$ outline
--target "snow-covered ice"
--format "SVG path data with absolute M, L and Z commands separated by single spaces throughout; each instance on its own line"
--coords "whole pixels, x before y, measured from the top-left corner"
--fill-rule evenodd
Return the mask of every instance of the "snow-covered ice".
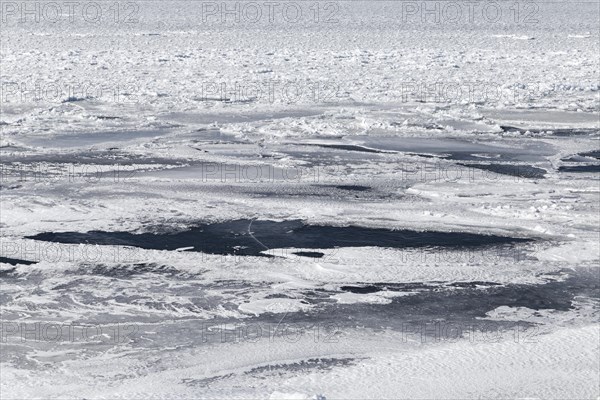
M 384 399 L 590 398 L 600 397 L 600 158 L 600 7 L 598 3 L 539 0 L 510 2 L 310 1 L 280 3 L 242 2 L 173 1 L 55 3 L 42 1 L 2 2 L 0 11 L 1 153 L 0 340 L 0 398 L 39 398 Z

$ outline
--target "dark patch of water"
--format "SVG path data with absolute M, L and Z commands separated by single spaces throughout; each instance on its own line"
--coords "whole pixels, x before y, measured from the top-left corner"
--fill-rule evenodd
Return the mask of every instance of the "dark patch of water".
M 593 150 L 591 151 L 579 153 L 579 155 L 585 157 L 589 157 L 597 159 L 600 159 L 600 150 Z
M 383 288 L 379 286 L 372 285 L 368 285 L 366 286 L 343 286 L 339 288 L 342 290 L 348 292 L 360 294 L 365 294 L 378 292 L 382 290 L 383 290 Z
M 330 148 L 349 151 L 363 152 L 368 153 L 394 153 L 396 152 L 378 150 L 357 145 L 335 144 L 319 144 L 318 147 Z
M 461 164 L 460 165 L 471 168 L 489 171 L 499 174 L 532 179 L 544 179 L 545 177 L 546 170 L 528 165 L 502 164 Z
M 0 257 L 0 263 L 6 263 L 14 266 L 15 265 L 20 265 L 18 264 L 25 265 L 30 265 L 35 264 L 38 262 L 23 260 L 5 257 Z
M 592 165 L 583 165 L 567 166 L 563 166 L 559 167 L 558 171 L 561 172 L 584 173 L 595 173 L 600 172 L 600 164 L 594 164 Z
M 308 225 L 299 220 L 276 222 L 272 221 L 235 220 L 224 222 L 198 225 L 186 231 L 174 233 L 144 233 L 92 231 L 86 232 L 47 232 L 27 237 L 31 239 L 54 242 L 75 244 L 86 243 L 90 244 L 132 246 L 146 249 L 173 250 L 189 247 L 193 247 L 192 251 L 225 255 L 267 256 L 264 251 L 275 248 L 286 248 L 325 249 L 341 247 L 358 247 L 369 246 L 399 248 L 440 247 L 457 248 L 474 248 L 495 245 L 528 242 L 532 239 L 477 234 L 464 232 L 447 232 L 399 230 L 353 226 L 338 227 L 330 226 Z
M 338 185 L 333 187 L 343 190 L 352 191 L 369 191 L 372 189 L 371 188 L 367 186 L 355 185 Z
M 594 269 L 581 269 L 575 272 L 569 271 L 570 276 L 563 280 L 552 281 L 541 284 L 516 284 L 500 285 L 496 283 L 476 281 L 455 283 L 445 286 L 431 286 L 424 283 L 416 283 L 413 288 L 418 290 L 414 295 L 394 298 L 390 305 L 359 303 L 345 305 L 337 303 L 323 303 L 318 312 L 312 314 L 302 313 L 287 314 L 286 319 L 288 323 L 300 323 L 331 324 L 341 327 L 348 326 L 382 326 L 401 329 L 405 323 L 433 322 L 439 320 L 481 324 L 480 318 L 485 318 L 488 312 L 501 306 L 516 307 L 525 307 L 535 310 L 548 309 L 566 311 L 573 309 L 573 301 L 576 297 L 600 299 L 600 273 Z M 372 293 L 380 289 L 399 288 L 403 284 L 389 283 L 379 283 L 365 286 L 364 293 Z M 347 286 L 345 290 L 360 293 L 360 286 Z M 275 318 L 275 316 L 262 318 Z
M 297 252 L 291 253 L 302 257 L 315 258 L 322 258 L 325 254 L 321 252 L 301 251 Z

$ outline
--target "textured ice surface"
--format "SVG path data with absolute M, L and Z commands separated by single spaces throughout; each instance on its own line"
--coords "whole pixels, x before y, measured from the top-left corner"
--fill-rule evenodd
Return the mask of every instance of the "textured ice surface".
M 322 9 L 319 22 L 203 23 L 202 1 L 138 2 L 137 23 L 71 21 L 22 23 L 8 14 L 0 33 L 2 100 L 0 154 L 2 158 L 0 272 L 2 318 L 0 384 L 1 398 L 243 398 L 247 399 L 424 398 L 597 398 L 599 394 L 598 313 L 599 217 L 598 136 L 598 4 L 591 2 L 499 3 L 504 16 L 495 24 L 479 17 L 470 22 L 423 22 L 419 14 L 402 18 L 407 2 L 340 1 Z M 336 24 L 325 24 L 326 11 L 335 11 Z M 313 17 L 312 3 L 301 3 L 304 14 Z M 262 88 L 240 93 L 235 84 Z M 479 246 L 481 239 L 503 242 Z M 53 95 L 56 81 L 65 89 Z M 82 94 L 84 83 L 95 89 Z

